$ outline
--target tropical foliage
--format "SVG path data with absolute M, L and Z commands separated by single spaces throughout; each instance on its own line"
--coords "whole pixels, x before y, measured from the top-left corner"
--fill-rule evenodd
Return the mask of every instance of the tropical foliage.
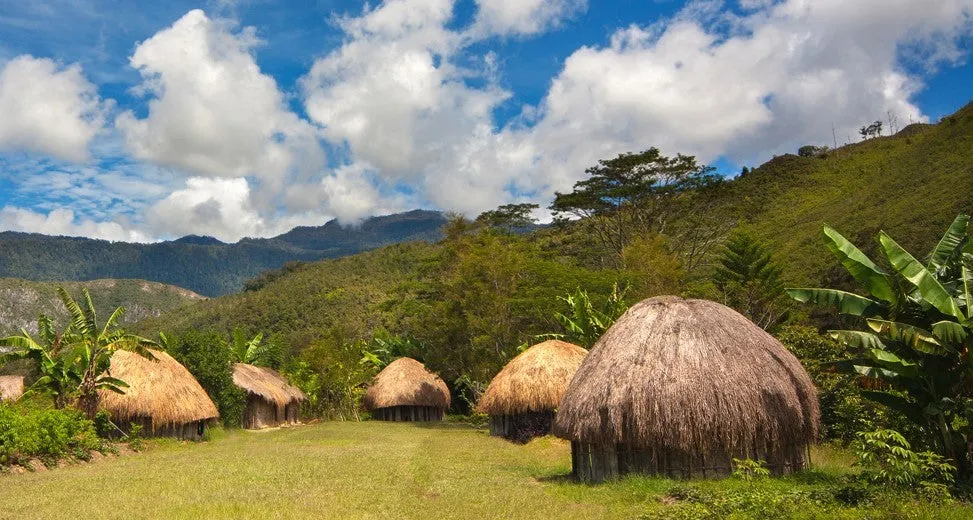
M 99 325 L 94 304 L 87 289 L 82 289 L 82 300 L 79 304 L 62 288 L 57 288 L 57 294 L 71 317 L 70 325 L 62 334 L 55 333 L 49 317 L 41 316 L 38 323 L 39 341 L 34 339 L 24 330 L 21 335 L 0 339 L 0 346 L 8 346 L 14 350 L 6 355 L 11 358 L 31 359 L 36 362 L 41 375 L 34 386 L 55 396 L 55 402 L 62 407 L 72 395 L 77 395 L 77 406 L 92 420 L 98 409 L 98 390 L 104 389 L 124 394 L 127 383 L 110 375 L 110 363 L 112 355 L 118 350 L 130 350 L 151 359 L 150 347 L 159 347 L 155 342 L 126 332 L 118 327 L 117 322 L 125 311 L 123 307 L 117 308 L 103 325 Z
M 867 292 L 866 296 L 834 289 L 793 289 L 788 292 L 798 301 L 834 307 L 840 313 L 862 319 L 867 330 L 834 330 L 831 335 L 854 350 L 857 356 L 834 364 L 838 369 L 876 383 L 861 395 L 895 409 L 923 427 L 935 450 L 956 463 L 966 476 L 970 474 L 973 433 L 973 372 L 969 356 L 973 335 L 973 309 L 969 303 L 973 287 L 973 249 L 968 234 L 969 216 L 959 214 L 922 263 L 884 232 L 879 232 L 878 243 L 889 269 L 882 268 L 836 231 L 827 227 L 823 230 L 827 246 L 849 273 Z
M 773 329 L 787 318 L 790 305 L 785 294 L 785 284 L 782 278 L 783 268 L 773 260 L 771 250 L 751 233 L 744 231 L 738 231 L 730 235 L 725 245 L 715 258 L 715 268 L 712 281 L 716 300 L 738 311 L 765 330 Z

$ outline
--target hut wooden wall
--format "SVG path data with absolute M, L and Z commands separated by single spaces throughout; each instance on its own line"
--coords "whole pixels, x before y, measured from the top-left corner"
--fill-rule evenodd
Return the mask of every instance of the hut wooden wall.
M 301 406 L 299 402 L 293 402 L 287 405 L 285 409 L 285 415 L 284 419 L 287 423 L 292 424 L 296 424 L 300 422 L 300 412 Z
M 550 433 L 555 414 L 552 410 L 543 412 L 534 412 L 512 415 L 490 415 L 489 427 L 491 435 L 505 438 L 517 442 L 526 443 L 532 438 L 545 435 Z
M 733 472 L 733 458 L 765 461 L 767 468 L 775 475 L 789 474 L 807 468 L 808 458 L 807 446 L 788 447 L 772 450 L 753 448 L 746 453 L 731 455 L 725 453 L 704 455 L 672 450 L 654 450 L 650 448 L 637 448 L 621 444 L 591 444 L 572 441 L 572 474 L 582 482 L 600 482 L 614 479 L 629 473 L 667 476 L 673 478 L 702 478 L 727 476 Z
M 408 422 L 439 421 L 443 420 L 445 416 L 445 411 L 440 408 L 424 406 L 395 406 L 393 407 L 380 408 L 372 411 L 372 417 L 379 420 L 398 422 Z
M 243 425 L 245 429 L 259 429 L 279 426 L 283 419 L 284 412 L 278 409 L 276 405 L 256 395 L 250 394 L 247 399 L 246 407 L 243 419 Z
M 125 423 L 116 420 L 116 424 L 123 433 L 129 433 L 131 423 L 142 425 L 141 435 L 144 437 L 171 437 L 180 439 L 197 441 L 202 440 L 206 429 L 209 425 L 209 421 L 198 421 L 177 425 L 168 425 L 157 427 L 154 431 L 152 428 L 152 422 L 151 418 L 145 417 L 137 417 Z

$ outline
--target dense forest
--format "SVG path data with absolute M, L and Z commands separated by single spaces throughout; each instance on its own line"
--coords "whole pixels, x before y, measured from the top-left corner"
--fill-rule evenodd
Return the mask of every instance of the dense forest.
M 107 278 L 145 279 L 183 287 L 206 296 L 217 296 L 242 290 L 245 280 L 267 269 L 276 269 L 291 261 L 311 261 L 348 255 L 393 243 L 417 240 L 436 240 L 444 218 L 439 212 L 417 211 L 368 219 L 359 226 L 341 226 L 336 220 L 319 227 L 298 227 L 285 234 L 269 239 L 245 239 L 233 244 L 226 244 L 210 237 L 189 236 L 173 241 L 152 244 L 114 243 L 101 240 L 9 232 L 0 233 L 0 276 L 42 281 L 83 281 Z

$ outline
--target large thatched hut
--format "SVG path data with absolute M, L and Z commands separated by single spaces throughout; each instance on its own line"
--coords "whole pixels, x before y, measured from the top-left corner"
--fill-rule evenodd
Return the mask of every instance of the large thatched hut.
M 493 379 L 478 403 L 478 411 L 490 415 L 490 434 L 519 442 L 526 442 L 536 436 L 544 435 L 550 432 L 556 411 L 568 385 L 587 353 L 582 347 L 558 340 L 549 340 L 528 348 L 510 361 Z
M 775 475 L 805 468 L 809 445 L 815 440 L 820 416 L 816 389 L 798 360 L 770 335 L 732 309 L 715 302 L 664 296 L 647 299 L 630 308 L 596 343 L 576 373 L 565 394 L 555 421 L 554 434 L 571 441 L 573 474 L 583 481 L 602 481 L 627 473 L 661 474 L 676 477 L 700 477 L 721 476 L 732 472 L 733 458 L 763 460 Z
M 24 377 L 17 375 L 2 375 L 0 378 L 0 401 L 16 401 L 24 394 Z
M 399 358 L 388 365 L 376 376 L 364 396 L 363 403 L 375 419 L 391 421 L 438 421 L 444 419 L 445 411 L 450 406 L 450 396 L 448 388 L 441 378 L 425 369 L 422 363 L 410 358 Z
M 278 372 L 270 368 L 238 363 L 233 366 L 233 383 L 247 393 L 247 401 L 243 421 L 244 429 L 258 429 L 279 426 L 283 424 L 297 424 L 300 420 L 300 405 L 308 398 L 301 390 L 291 384 Z
M 166 436 L 196 440 L 202 438 L 206 426 L 218 417 L 217 408 L 204 390 L 188 370 L 167 353 L 153 350 L 154 360 L 126 351 L 118 351 L 112 357 L 109 371 L 112 376 L 126 382 L 129 386 L 120 394 L 105 390 L 99 391 L 101 409 L 107 410 L 116 424 L 123 429 L 134 423 L 141 425 L 145 435 Z

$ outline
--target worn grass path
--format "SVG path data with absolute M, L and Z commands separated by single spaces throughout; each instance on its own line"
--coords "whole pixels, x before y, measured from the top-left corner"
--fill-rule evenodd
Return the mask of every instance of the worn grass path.
M 155 440 L 144 453 L 48 471 L 21 475 L 0 475 L 0 519 L 15 518 L 48 519 L 214 518 L 267 519 L 308 518 L 420 518 L 424 519 L 483 518 L 554 519 L 637 518 L 648 510 L 668 511 L 660 497 L 676 483 L 668 479 L 630 478 L 610 484 L 589 487 L 565 480 L 570 461 L 568 444 L 548 436 L 521 447 L 488 436 L 485 431 L 454 425 L 425 426 L 376 422 L 354 423 L 331 422 L 296 428 L 262 432 L 234 431 L 210 442 L 197 444 Z M 921 517 L 970 518 L 970 508 L 929 508 L 911 507 Z M 790 479 L 768 479 L 759 486 L 778 491 L 814 486 Z M 841 471 L 841 455 L 819 450 L 816 455 L 827 471 Z M 731 479 L 694 483 L 702 488 L 726 489 L 749 484 Z M 874 510 L 843 510 L 845 518 L 875 518 Z
M 632 517 L 635 505 L 599 500 L 597 491 L 585 500 L 554 492 L 537 480 L 569 472 L 569 459 L 563 442 L 545 438 L 525 448 L 488 437 L 483 431 L 453 426 L 425 427 L 407 424 L 333 422 L 267 432 L 233 432 L 213 442 L 196 444 L 159 443 L 140 454 L 31 474 L 0 476 L 0 518 L 333 518 L 583 518 Z

